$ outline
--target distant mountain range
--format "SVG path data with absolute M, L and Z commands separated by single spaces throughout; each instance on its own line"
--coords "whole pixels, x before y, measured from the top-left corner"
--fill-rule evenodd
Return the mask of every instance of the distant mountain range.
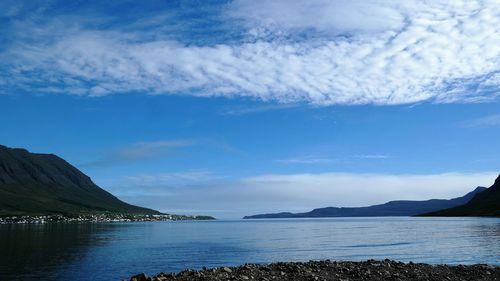
M 51 214 L 70 214 L 103 213 L 160 214 L 157 211 L 128 204 L 122 201 L 93 183 L 90 178 L 61 158 L 52 154 L 41 154 L 31 153 L 24 149 L 10 148 L 0 145 L 0 216 Z
M 467 203 L 463 205 L 451 208 L 429 213 L 422 215 L 425 216 L 485 216 L 500 217 L 500 175 L 491 187 L 484 191 L 478 194 Z
M 284 218 L 300 218 L 335 217 L 370 217 L 393 216 L 415 216 L 421 214 L 428 213 L 440 210 L 456 207 L 467 203 L 477 195 L 488 189 L 484 187 L 477 187 L 476 189 L 461 197 L 447 200 L 443 199 L 434 199 L 423 201 L 408 201 L 404 200 L 398 201 L 391 201 L 384 204 L 362 207 L 328 207 L 315 209 L 309 212 L 301 213 L 294 213 L 286 212 L 270 214 L 262 214 L 249 216 L 245 216 L 244 219 Z
M 157 211 L 132 205 L 122 201 L 93 183 L 91 179 L 69 163 L 56 155 L 31 153 L 25 149 L 11 148 L 0 145 L 0 216 L 51 214 L 62 214 L 66 215 L 79 214 L 114 213 L 145 214 L 161 214 Z M 500 216 L 500 175 L 490 188 L 479 187 L 464 196 L 448 200 L 435 199 L 424 201 L 392 201 L 384 204 L 355 208 L 343 208 L 331 207 L 315 209 L 309 212 L 301 213 L 291 213 L 287 212 L 271 214 L 263 214 L 243 217 L 247 219 L 274 218 L 336 217 L 408 216 L 422 215 L 427 216 Z

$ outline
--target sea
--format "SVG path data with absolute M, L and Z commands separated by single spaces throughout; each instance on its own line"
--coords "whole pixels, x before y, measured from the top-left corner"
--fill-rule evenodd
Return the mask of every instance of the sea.
M 345 218 L 238 220 L 108 223 L 64 223 L 0 225 L 0 280 L 122 280 L 143 272 L 152 275 L 162 272 L 178 272 L 188 268 L 196 269 L 239 265 L 247 263 L 262 263 L 317 260 L 358 261 L 370 259 L 390 259 L 407 262 L 438 264 L 479 264 L 500 265 L 500 218 L 424 218 L 402 217 L 380 217 L 376 218 Z

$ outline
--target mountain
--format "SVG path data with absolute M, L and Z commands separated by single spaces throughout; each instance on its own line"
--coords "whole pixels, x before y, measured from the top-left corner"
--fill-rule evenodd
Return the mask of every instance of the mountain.
M 0 145 L 0 216 L 47 214 L 73 214 L 108 213 L 159 214 L 159 212 L 149 209 L 135 206 L 125 203 L 93 183 L 90 178 L 61 158 L 52 154 L 43 154 L 31 153 L 24 149 L 10 148 Z
M 391 201 L 384 204 L 376 205 L 365 207 L 328 207 L 315 209 L 309 212 L 301 213 L 292 213 L 286 212 L 270 214 L 262 214 L 250 216 L 245 216 L 244 219 L 282 218 L 294 218 L 317 217 L 358 217 L 393 216 L 412 216 L 462 205 L 470 201 L 477 194 L 487 189 L 484 187 L 477 187 L 476 189 L 461 197 L 447 200 L 443 199 L 434 199 L 423 201 Z
M 452 208 L 442 210 L 421 215 L 423 216 L 485 216 L 500 217 L 500 175 L 495 181 L 493 185 L 484 191 L 474 196 L 470 201 L 465 204 Z

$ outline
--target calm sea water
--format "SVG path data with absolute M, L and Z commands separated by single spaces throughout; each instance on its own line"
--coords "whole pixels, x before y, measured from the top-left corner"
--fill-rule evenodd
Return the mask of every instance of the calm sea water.
M 163 271 L 179 271 L 186 268 L 212 267 L 248 263 L 264 263 L 278 261 L 305 261 L 313 259 L 350 260 L 381 259 L 389 258 L 398 260 L 431 263 L 464 264 L 481 263 L 500 265 L 500 219 L 484 218 L 334 218 L 328 219 L 259 220 L 178 222 L 123 223 L 18 225 L 0 225 L 0 280 L 120 280 L 141 272 L 153 274 Z

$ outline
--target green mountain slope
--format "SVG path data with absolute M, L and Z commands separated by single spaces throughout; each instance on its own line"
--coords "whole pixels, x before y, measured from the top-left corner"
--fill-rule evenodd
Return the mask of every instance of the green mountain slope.
M 477 194 L 473 199 L 466 204 L 456 207 L 435 212 L 424 214 L 421 216 L 489 216 L 500 217 L 500 175 L 491 187 L 486 190 L 482 192 Z
M 101 213 L 111 212 L 116 213 L 151 214 L 158 214 L 156 211 L 127 204 L 94 184 L 90 178 L 61 158 L 52 154 L 39 154 L 31 153 L 24 149 L 13 149 L 0 145 L 0 216 L 46 214 L 68 214 Z

